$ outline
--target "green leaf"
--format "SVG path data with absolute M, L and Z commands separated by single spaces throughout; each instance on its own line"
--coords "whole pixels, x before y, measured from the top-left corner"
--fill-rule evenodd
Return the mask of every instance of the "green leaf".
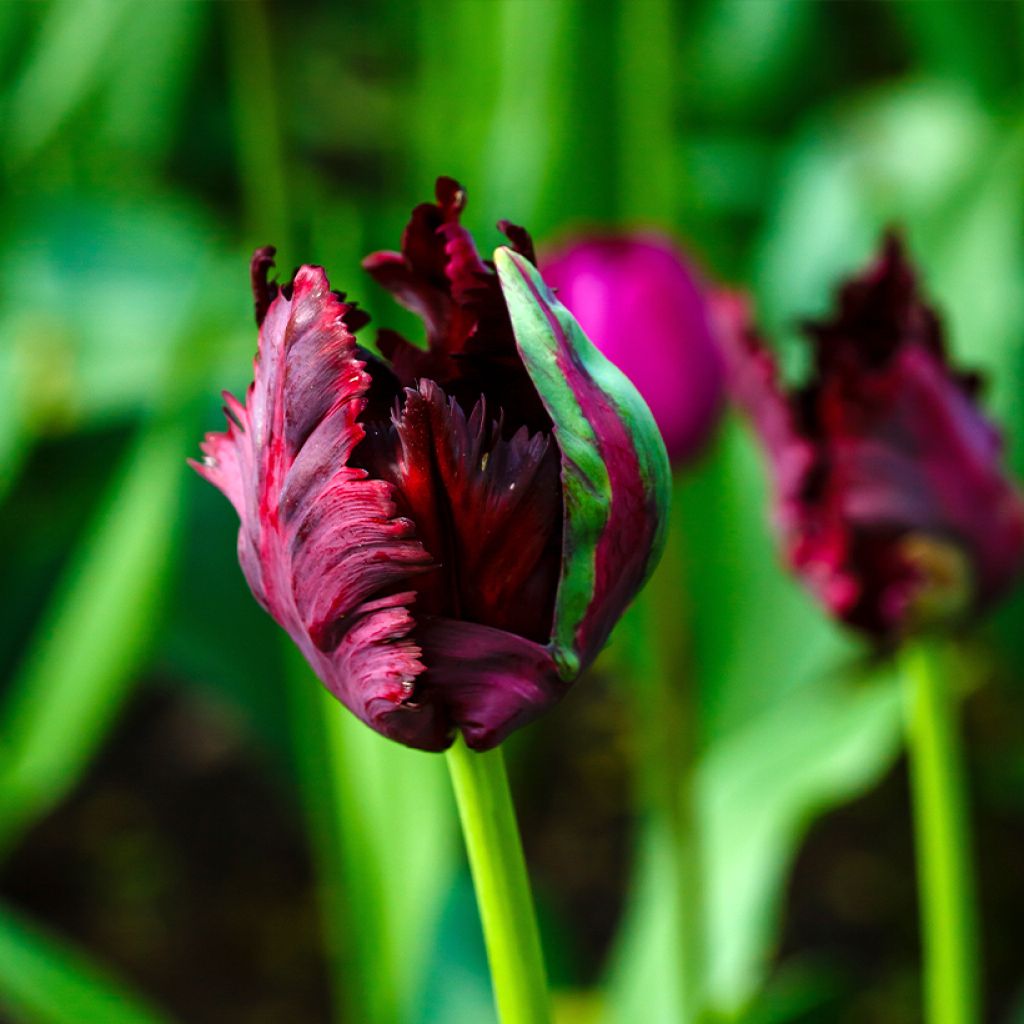
M 168 1024 L 170 1018 L 150 1007 L 105 970 L 93 963 L 82 953 L 5 906 L 0 905 L 0 1009 L 7 1011 L 16 1024 Z
M 699 67 L 701 88 L 692 88 L 687 103 L 727 124 L 731 115 L 738 115 L 748 122 L 784 108 L 793 92 L 806 88 L 808 63 L 813 62 L 816 42 L 813 36 L 823 15 L 817 5 L 776 0 L 760 0 L 756 4 L 731 0 L 711 0 L 700 6 L 681 61 L 684 67 Z
M 93 422 L 136 416 L 179 398 L 170 385 L 179 385 L 181 359 L 201 357 L 207 364 L 222 349 L 195 339 L 195 327 L 202 325 L 209 343 L 213 317 L 222 323 L 224 306 L 243 316 L 247 309 L 244 290 L 235 304 L 233 293 L 215 288 L 220 283 L 207 220 L 194 206 L 163 200 L 136 201 L 63 193 L 37 205 L 9 210 L 7 245 L 19 252 L 20 286 L 0 297 L 0 331 L 21 351 L 26 370 L 20 400 L 37 432 L 51 434 Z
M 900 745 L 899 693 L 888 681 L 852 685 L 848 667 L 857 649 L 832 626 L 800 585 L 783 571 L 769 521 L 769 502 L 763 462 L 752 438 L 730 421 L 711 456 L 681 483 L 673 514 L 686 564 L 675 609 L 661 610 L 661 621 L 675 620 L 678 631 L 689 631 L 692 664 L 678 666 L 678 686 L 698 684 L 703 751 L 698 768 L 698 826 L 703 884 L 705 997 L 713 1010 L 733 1020 L 765 984 L 776 934 L 785 879 L 810 821 L 864 791 L 887 769 Z M 679 867 L 664 816 L 650 816 L 641 822 L 628 914 L 612 963 L 607 1021 L 628 1024 L 640 1018 L 658 1024 L 679 1020 L 682 947 L 676 923 Z
M 699 790 L 707 933 L 705 995 L 712 1010 L 733 1020 L 764 985 L 778 924 L 785 878 L 807 827 L 817 816 L 865 791 L 894 760 L 900 741 L 900 695 L 892 680 L 849 688 L 838 680 L 823 680 L 821 686 L 764 714 L 708 753 L 700 769 Z M 680 1018 L 677 1009 L 681 996 L 672 980 L 679 976 L 674 874 L 677 869 L 671 836 L 654 820 L 642 832 L 630 903 L 611 970 L 608 1021 L 626 1024 L 640 1019 L 656 1024 L 670 1024 Z
M 686 529 L 689 591 L 700 594 L 691 618 L 701 691 L 705 749 L 700 770 L 699 797 L 709 954 L 706 990 L 715 1009 L 736 1012 L 765 981 L 785 878 L 809 822 L 861 792 L 881 776 L 899 748 L 899 696 L 892 685 L 852 686 L 848 677 L 858 646 L 831 624 L 803 587 L 784 570 L 772 527 L 764 463 L 752 438 L 733 424 L 724 433 L 717 455 L 687 486 L 678 511 Z M 718 513 L 713 521 L 690 510 L 711 507 Z
M 711 1003 L 720 1012 L 737 1012 L 763 983 L 777 923 L 786 874 L 808 824 L 824 812 L 859 795 L 876 782 L 895 757 L 900 745 L 900 693 L 892 679 L 853 688 L 834 678 L 771 711 L 710 752 L 704 764 L 700 783 L 703 861 L 708 867 L 708 942 L 712 955 L 707 982 Z
M 7 118 L 8 157 L 17 161 L 29 158 L 54 136 L 68 117 L 99 85 L 107 71 L 104 59 L 108 47 L 129 7 L 127 0 L 57 0 L 49 5 L 39 38 L 29 52 L 29 59 L 11 93 Z
M 82 541 L 12 681 L 0 723 L 0 846 L 13 840 L 20 829 L 50 809 L 74 783 L 116 716 L 144 659 L 166 586 L 179 516 L 179 494 L 185 470 L 183 423 L 176 421 L 159 421 L 144 429 L 115 479 L 99 512 L 85 530 Z
M 443 758 L 401 746 L 368 728 L 326 691 L 292 643 L 286 638 L 288 672 L 285 680 L 292 708 L 294 746 L 317 864 L 325 938 L 333 969 L 338 1020 L 383 1024 L 413 1020 L 445 895 L 457 870 L 459 851 L 454 803 Z
M 198 60 L 203 51 L 200 29 L 213 12 L 206 4 L 172 3 L 132 4 L 123 28 L 110 48 L 102 112 L 92 126 L 98 137 L 96 143 L 104 143 L 120 153 L 129 152 L 140 161 L 163 156 L 171 147 L 180 124 L 179 115 L 189 83 L 193 80 Z
M 853 104 L 817 110 L 791 142 L 776 197 L 760 241 L 755 270 L 760 318 L 772 335 L 788 330 L 795 320 L 818 314 L 827 308 L 837 281 L 869 256 L 886 224 L 893 223 L 908 231 L 914 255 L 925 263 L 936 238 L 952 227 L 964 198 L 973 196 L 972 180 L 988 166 L 987 149 L 996 136 L 989 118 L 965 89 L 946 82 L 911 80 L 863 94 Z
M 559 137 L 559 129 L 571 119 L 561 60 L 579 0 L 550 0 L 543 4 L 524 4 L 516 0 L 494 0 L 493 6 L 499 9 L 497 48 L 487 54 L 500 70 L 489 134 L 473 139 L 471 144 L 487 160 L 480 177 L 518 219 L 530 220 L 540 205 Z M 543 118 L 534 114 L 543 109 Z
M 6 400 L 0 406 L 0 502 L 15 482 L 27 458 L 34 440 L 30 392 L 32 382 L 33 354 L 27 345 L 21 344 L 16 334 L 8 333 L 6 343 L 0 350 L 0 379 L 5 381 Z

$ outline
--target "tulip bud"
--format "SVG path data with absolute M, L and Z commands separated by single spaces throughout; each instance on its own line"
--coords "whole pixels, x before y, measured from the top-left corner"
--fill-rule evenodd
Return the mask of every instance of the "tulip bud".
M 254 381 L 243 404 L 227 396 L 228 431 L 206 436 L 199 472 L 228 496 L 240 516 L 239 558 L 256 600 L 288 631 L 328 689 L 371 727 L 409 746 L 441 751 L 461 732 L 471 747 L 486 750 L 558 700 L 595 655 L 660 556 L 670 487 L 667 456 L 650 412 L 630 382 L 595 349 L 533 268 L 529 235 L 513 225 L 502 225 L 511 245 L 484 262 L 460 220 L 466 193 L 444 177 L 437 182 L 437 202 L 416 207 L 398 252 L 375 253 L 363 266 L 401 302 L 421 315 L 428 333 L 425 350 L 388 331 L 379 333 L 380 360 L 357 347 L 353 333 L 367 317 L 330 288 L 322 268 L 304 266 L 281 288 L 267 280 L 272 250 L 257 251 L 252 271 L 260 331 Z
M 673 464 L 679 465 L 693 458 L 707 441 L 721 413 L 724 386 L 722 358 L 709 313 L 709 294 L 699 276 L 671 240 L 652 234 L 626 234 L 578 238 L 548 255 L 542 262 L 542 274 L 602 353 L 626 374 L 647 401 L 661 432 Z

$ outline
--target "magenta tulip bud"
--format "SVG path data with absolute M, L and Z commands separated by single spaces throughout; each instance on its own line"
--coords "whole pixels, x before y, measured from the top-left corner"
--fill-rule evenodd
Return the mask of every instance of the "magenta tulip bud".
M 331 288 L 321 267 L 303 266 L 281 287 L 268 280 L 274 250 L 258 250 L 251 266 L 260 336 L 253 380 L 243 403 L 227 395 L 228 431 L 206 435 L 199 472 L 226 495 L 239 515 L 238 553 L 244 574 L 256 599 L 292 637 L 327 688 L 355 714 L 380 733 L 413 747 L 444 750 L 460 731 L 472 748 L 487 749 L 554 703 L 598 653 L 618 618 L 656 563 L 663 545 L 670 485 L 669 462 L 654 420 L 633 385 L 592 346 L 537 273 L 527 232 L 510 224 L 501 226 L 510 244 L 485 261 L 460 221 L 466 194 L 456 181 L 441 178 L 433 202 L 417 206 L 397 252 L 376 252 L 363 263 L 371 275 L 424 320 L 428 346 L 418 347 L 393 332 L 379 333 L 380 360 L 356 345 L 354 333 L 368 318 Z
M 945 624 L 976 612 L 1005 592 L 1018 577 L 1024 560 L 1024 502 L 1002 466 L 1000 433 L 980 411 L 978 376 L 953 369 L 948 360 L 939 319 L 920 294 L 915 273 L 897 237 L 888 236 L 875 262 L 840 288 L 836 314 L 806 328 L 814 347 L 814 367 L 807 385 L 788 393 L 781 388 L 774 360 L 748 325 L 743 300 L 719 300 L 729 361 L 731 390 L 751 418 L 772 463 L 777 499 L 776 517 L 790 564 L 835 617 L 879 639 L 888 640 L 922 628 Z
M 662 433 L 671 461 L 677 466 L 694 457 L 706 443 L 718 419 L 723 403 L 724 375 L 722 359 L 709 312 L 709 290 L 673 242 L 655 234 L 622 234 L 579 238 L 546 255 L 541 264 L 543 275 L 595 344 L 632 381 L 647 402 Z

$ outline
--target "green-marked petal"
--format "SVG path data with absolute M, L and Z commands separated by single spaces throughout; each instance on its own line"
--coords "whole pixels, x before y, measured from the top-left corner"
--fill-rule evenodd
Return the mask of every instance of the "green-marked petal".
M 495 252 L 495 262 L 521 357 L 553 424 L 561 455 L 564 508 L 563 558 L 551 642 L 562 678 L 571 678 L 596 656 L 621 612 L 645 581 L 662 553 L 670 496 L 670 468 L 663 441 L 649 409 L 631 382 L 599 352 L 526 258 L 502 246 Z

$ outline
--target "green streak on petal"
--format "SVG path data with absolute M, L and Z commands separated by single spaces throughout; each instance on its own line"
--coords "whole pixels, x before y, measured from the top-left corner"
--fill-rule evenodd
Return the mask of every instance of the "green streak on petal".
M 588 339 L 570 312 L 559 302 L 529 261 L 503 246 L 493 256 L 521 357 L 551 419 L 561 455 L 565 524 L 562 565 L 552 635 L 553 655 L 563 678 L 574 678 L 581 666 L 576 634 L 594 600 L 596 551 L 611 510 L 613 495 L 608 468 L 602 459 L 594 429 L 565 374 L 564 363 L 571 359 L 604 395 L 626 427 L 634 443 L 642 483 L 657 513 L 656 531 L 646 565 L 645 580 L 656 565 L 664 547 L 672 476 L 663 442 L 648 407 L 630 381 Z
M 552 634 L 553 653 L 562 678 L 570 679 L 579 673 L 580 659 L 576 647 L 576 631 L 584 619 L 594 594 L 596 545 L 606 524 L 612 497 L 608 471 L 599 454 L 596 437 L 558 361 L 559 339 L 544 307 L 537 300 L 527 280 L 539 281 L 539 274 L 504 247 L 500 247 L 494 257 L 519 350 L 527 370 L 553 422 L 561 457 L 566 530 L 563 539 L 563 555 Z M 573 321 L 572 325 L 580 338 L 585 337 Z

